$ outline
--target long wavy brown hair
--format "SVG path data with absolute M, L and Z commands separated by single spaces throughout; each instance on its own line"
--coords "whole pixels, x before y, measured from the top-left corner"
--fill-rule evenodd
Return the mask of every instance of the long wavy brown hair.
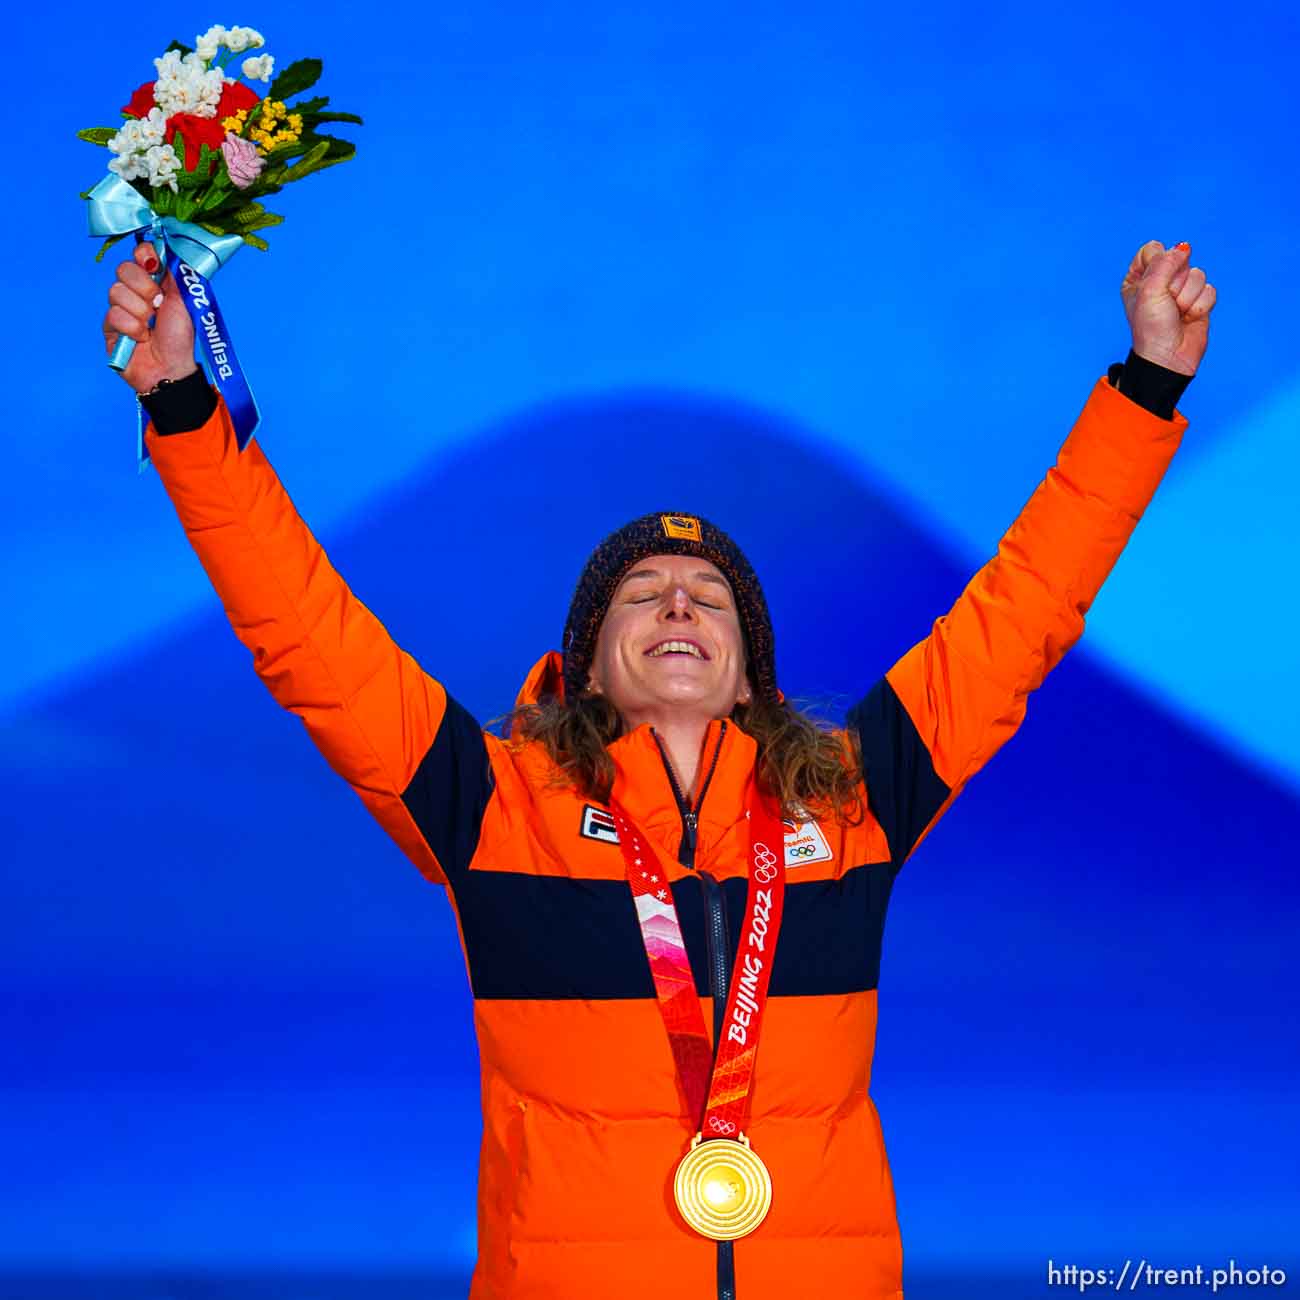
M 860 824 L 864 815 L 860 794 L 861 752 L 856 733 L 851 729 L 840 732 L 786 701 L 757 700 L 735 706 L 730 720 L 757 741 L 759 788 L 780 802 L 783 817 L 800 821 L 810 815 L 828 817 L 846 825 Z M 573 785 L 585 797 L 607 804 L 615 776 L 615 767 L 606 747 L 624 732 L 623 721 L 614 706 L 602 695 L 581 695 L 571 704 L 549 695 L 536 702 L 524 704 L 500 719 L 502 734 L 518 747 L 531 742 L 542 743 L 556 768 L 556 785 Z

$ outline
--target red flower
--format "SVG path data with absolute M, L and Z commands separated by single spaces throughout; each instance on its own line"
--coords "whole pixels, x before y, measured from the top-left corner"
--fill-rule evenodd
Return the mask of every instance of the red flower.
M 135 118 L 144 118 L 155 105 L 154 92 L 154 82 L 145 82 L 134 91 L 128 104 L 123 106 L 121 111 Z
M 185 170 L 194 171 L 197 167 L 202 145 L 207 144 L 210 148 L 219 151 L 225 138 L 225 130 L 219 118 L 204 118 L 193 114 L 181 113 L 168 118 L 165 129 L 165 138 L 183 159 Z M 183 144 L 177 147 L 175 140 L 178 134 Z M 214 160 L 210 169 L 214 171 L 218 160 Z
M 240 109 L 249 110 L 259 101 L 259 97 L 250 87 L 239 81 L 223 85 L 221 96 L 217 108 L 216 116 L 218 120 L 235 115 Z

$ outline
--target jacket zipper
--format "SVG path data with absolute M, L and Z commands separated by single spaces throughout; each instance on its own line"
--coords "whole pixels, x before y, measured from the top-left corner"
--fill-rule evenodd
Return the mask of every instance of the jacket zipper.
M 728 723 L 722 719 L 718 739 L 699 795 L 693 809 L 688 805 L 679 785 L 675 772 L 657 732 L 651 727 L 651 734 L 659 750 L 682 822 L 683 832 L 679 846 L 678 863 L 694 871 L 697 840 L 698 815 L 717 766 Z
M 720 1041 L 728 989 L 731 962 L 721 885 L 711 873 L 697 872 L 705 896 L 706 930 L 710 994 L 713 1000 L 714 1022 L 714 1060 Z M 699 812 L 717 766 L 728 723 L 722 719 L 719 737 L 693 810 L 686 802 L 662 742 L 652 728 L 651 733 L 660 751 L 682 821 L 683 832 L 679 847 L 678 862 L 694 872 Z M 736 1300 L 733 1241 L 719 1241 L 717 1253 L 717 1300 Z
M 704 892 L 706 907 L 706 925 L 710 994 L 714 1001 L 715 1059 L 728 990 L 731 955 L 728 951 L 728 940 L 721 885 L 711 873 L 697 872 Z M 686 803 L 663 744 L 652 728 L 651 733 L 660 751 L 682 821 L 683 833 L 679 846 L 678 859 L 680 864 L 694 871 L 699 812 L 717 766 L 728 723 L 723 719 L 713 755 L 694 808 Z

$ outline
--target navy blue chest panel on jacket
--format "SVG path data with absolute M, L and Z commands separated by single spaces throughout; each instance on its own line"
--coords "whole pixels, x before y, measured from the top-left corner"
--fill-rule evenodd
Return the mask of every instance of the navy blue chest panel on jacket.
M 450 697 L 437 737 L 405 793 L 404 800 L 439 861 L 455 895 L 475 998 L 591 999 L 654 998 L 655 994 L 629 889 L 621 879 L 586 879 L 511 870 L 509 861 L 494 861 L 491 870 L 470 869 L 494 786 L 482 730 L 469 713 Z M 895 872 L 888 861 L 846 867 L 836 879 L 787 880 L 785 911 L 770 987 L 771 997 L 857 993 L 877 987 L 884 919 Z M 928 753 L 887 683 L 883 694 L 878 686 L 849 717 L 862 731 L 864 766 L 880 787 L 870 803 L 895 853 L 906 852 L 948 794 L 928 763 Z M 708 996 L 704 890 L 701 878 L 690 875 L 673 885 L 674 900 L 699 993 Z M 738 876 L 721 882 L 732 953 L 738 947 L 747 882 Z M 598 850 L 618 855 L 617 845 L 601 843 Z
M 606 999 L 655 997 L 654 989 L 629 888 L 624 881 L 586 880 L 493 870 L 473 870 L 456 881 L 456 897 L 476 998 Z M 839 879 L 787 885 L 784 915 L 771 978 L 771 997 L 860 992 L 876 987 L 885 910 L 892 879 L 886 863 L 854 868 Z M 692 875 L 673 885 L 673 896 L 698 993 L 709 995 L 703 880 Z M 747 885 L 743 877 L 722 881 L 730 953 L 739 947 Z

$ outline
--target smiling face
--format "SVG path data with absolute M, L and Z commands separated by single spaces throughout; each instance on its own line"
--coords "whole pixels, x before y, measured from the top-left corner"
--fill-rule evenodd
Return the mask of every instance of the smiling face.
M 742 628 L 731 588 L 721 571 L 709 561 L 686 555 L 657 555 L 636 563 L 617 587 L 600 628 L 587 687 L 609 699 L 629 727 L 664 715 L 665 710 L 703 718 L 728 717 L 736 703 L 751 700 Z

